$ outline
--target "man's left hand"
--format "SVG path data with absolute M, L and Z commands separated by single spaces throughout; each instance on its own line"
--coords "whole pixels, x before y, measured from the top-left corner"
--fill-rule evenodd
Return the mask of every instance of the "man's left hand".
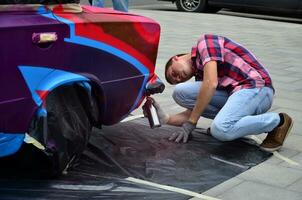
M 169 139 L 170 141 L 174 141 L 178 143 L 179 143 L 182 139 L 184 144 L 185 143 L 188 141 L 189 137 L 194 129 L 196 128 L 196 124 L 193 123 L 189 121 L 188 121 L 184 123 L 183 124 L 181 130 L 178 131 L 172 134 L 172 135 Z

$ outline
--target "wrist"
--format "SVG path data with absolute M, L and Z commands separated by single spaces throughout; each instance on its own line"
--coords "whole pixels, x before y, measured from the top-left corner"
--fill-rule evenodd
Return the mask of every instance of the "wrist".
M 196 124 L 193 123 L 189 121 L 186 121 L 182 126 L 186 132 L 187 134 L 191 134 L 192 131 L 196 128 Z
M 198 120 L 196 120 L 189 118 L 187 122 L 192 123 L 190 124 L 196 125 Z
M 170 119 L 170 115 L 169 114 L 165 114 L 165 115 L 162 122 L 160 123 L 165 124 L 167 124 L 168 123 Z

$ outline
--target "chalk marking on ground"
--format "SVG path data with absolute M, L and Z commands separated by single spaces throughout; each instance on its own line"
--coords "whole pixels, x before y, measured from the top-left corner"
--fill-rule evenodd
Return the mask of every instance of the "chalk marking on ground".
M 126 180 L 135 183 L 141 184 L 153 187 L 178 193 L 201 199 L 208 200 L 219 200 L 219 199 L 212 197 L 204 195 L 194 192 L 193 192 L 189 190 L 179 188 L 171 186 L 159 184 L 156 183 L 143 180 L 134 178 L 133 177 L 129 177 L 124 180 Z
M 240 165 L 240 164 L 225 160 L 220 158 L 216 156 L 211 155 L 211 156 L 209 157 L 213 159 L 224 163 L 227 164 L 237 167 L 244 169 L 248 169 L 249 167 L 248 166 Z
M 138 118 L 142 118 L 145 116 L 142 114 L 140 115 L 136 115 L 130 116 L 122 120 L 121 122 L 125 122 L 133 120 Z
M 274 150 L 273 155 L 279 159 L 280 159 L 287 163 L 291 165 L 300 166 L 300 164 L 299 163 L 288 158 L 280 154 L 279 152 L 275 151 Z M 260 145 L 262 143 L 261 139 L 260 139 L 256 136 L 255 135 L 251 135 L 250 138 L 252 139 Z
M 299 166 L 301 165 L 295 161 L 292 160 L 286 157 L 285 157 L 276 151 L 272 153 L 274 154 L 273 155 L 278 158 L 292 165 Z

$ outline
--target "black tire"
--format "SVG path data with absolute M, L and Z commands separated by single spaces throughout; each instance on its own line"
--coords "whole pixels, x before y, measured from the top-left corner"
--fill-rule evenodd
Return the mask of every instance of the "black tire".
M 176 0 L 176 5 L 178 9 L 178 10 L 188 12 L 205 12 L 207 7 L 207 1 L 205 0 Z
M 31 144 L 24 143 L 20 149 L 16 154 L 9 156 L 0 159 L 1 170 L 0 177 L 39 178 L 58 177 L 67 167 L 71 167 L 78 159 L 86 147 L 92 130 L 92 122 L 95 122 L 98 116 L 98 112 L 94 113 L 92 112 L 98 109 L 94 97 L 91 97 L 84 88 L 77 84 L 62 86 L 52 91 L 46 98 L 46 103 L 47 117 L 35 117 L 29 130 L 29 135 L 30 135 L 41 143 L 47 148 L 44 152 Z
M 46 141 L 56 144 L 52 147 L 47 145 L 49 154 L 53 161 L 54 167 L 53 175 L 60 175 L 63 170 L 68 166 L 72 166 L 72 164 L 79 158 L 81 154 L 84 150 L 88 142 L 92 128 L 89 117 L 83 105 L 83 101 L 81 91 L 78 90 L 77 85 L 70 86 L 63 86 L 52 91 L 48 96 L 46 100 L 47 118 L 47 137 Z

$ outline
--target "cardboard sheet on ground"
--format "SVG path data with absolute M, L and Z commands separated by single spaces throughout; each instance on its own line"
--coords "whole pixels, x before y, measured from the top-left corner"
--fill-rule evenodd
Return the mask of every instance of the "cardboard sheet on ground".
M 179 194 L 129 182 L 124 179 L 130 176 L 158 183 L 186 189 L 200 193 L 235 176 L 264 161 L 271 155 L 260 150 L 250 140 L 240 140 L 222 143 L 207 135 L 200 129 L 194 130 L 193 139 L 186 144 L 177 144 L 166 140 L 178 127 L 165 126 L 155 129 L 150 129 L 147 123 L 147 119 L 137 119 L 129 122 L 120 123 L 114 126 L 105 127 L 101 130 L 94 129 L 88 146 L 78 164 L 61 177 L 54 180 L 40 180 L 28 178 L 24 179 L 6 179 L 0 178 L 0 199 L 113 199 L 187 199 L 191 197 Z

